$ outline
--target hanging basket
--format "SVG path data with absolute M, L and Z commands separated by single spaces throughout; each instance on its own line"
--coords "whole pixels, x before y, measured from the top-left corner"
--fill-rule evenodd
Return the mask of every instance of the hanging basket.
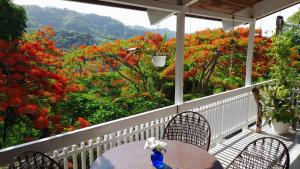
M 165 65 L 166 60 L 166 56 L 162 55 L 164 56 L 152 56 L 152 62 L 155 67 L 164 67 Z

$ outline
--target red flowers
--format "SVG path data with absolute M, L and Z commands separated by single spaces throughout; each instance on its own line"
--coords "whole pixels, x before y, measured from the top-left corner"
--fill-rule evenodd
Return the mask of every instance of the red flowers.
M 4 121 L 4 117 L 2 116 L 0 116 L 0 123 L 3 123 Z
M 36 111 L 38 108 L 38 106 L 33 104 L 29 104 L 25 106 L 25 110 L 30 111 Z
M 90 126 L 90 123 L 86 120 L 83 118 L 79 117 L 77 121 L 79 124 L 80 128 L 82 128 Z
M 50 116 L 48 119 L 54 124 L 59 124 L 61 120 L 61 116 L 57 115 L 52 115 L 54 116 Z
M 8 104 L 11 106 L 16 106 L 21 104 L 22 102 L 22 101 L 20 97 L 14 97 L 8 100 Z
M 46 115 L 48 114 L 49 110 L 45 108 L 44 107 L 41 111 L 41 115 L 47 116 Z
M 35 76 L 39 77 L 43 75 L 41 71 L 42 70 L 36 69 L 38 68 L 34 68 L 30 70 L 30 73 Z
M 36 128 L 41 130 L 47 128 L 48 128 L 48 123 L 49 125 L 48 119 L 44 116 L 40 116 L 35 120 L 34 124 Z
M 0 111 L 13 110 L 9 112 L 19 116 L 28 116 L 32 121 L 34 127 L 41 130 L 49 127 L 54 130 L 56 127 L 52 126 L 53 123 L 60 123 L 60 118 L 56 117 L 54 111 L 50 114 L 56 118 L 51 118 L 52 122 L 50 127 L 47 116 L 50 109 L 48 109 L 49 105 L 54 106 L 59 100 L 63 99 L 68 91 L 68 85 L 72 86 L 62 70 L 62 55 L 61 50 L 56 48 L 52 39 L 54 33 L 53 29 L 46 27 L 48 28 L 43 28 L 39 31 L 24 35 L 24 38 L 16 42 L 10 43 L 0 40 L 0 63 L 5 63 L 0 65 L 0 92 L 3 96 L 0 102 Z

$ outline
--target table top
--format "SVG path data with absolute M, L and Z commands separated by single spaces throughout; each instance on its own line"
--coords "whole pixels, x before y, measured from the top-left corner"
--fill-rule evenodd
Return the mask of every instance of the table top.
M 150 158 L 152 151 L 144 148 L 145 141 L 136 141 L 138 142 L 129 143 L 121 145 L 110 150 L 104 153 L 99 157 L 95 161 L 90 169 L 154 169 Z M 223 169 L 223 168 L 219 161 L 213 156 L 206 151 L 196 146 L 189 144 L 176 141 L 164 140 L 167 144 L 167 152 L 164 153 L 164 169 Z

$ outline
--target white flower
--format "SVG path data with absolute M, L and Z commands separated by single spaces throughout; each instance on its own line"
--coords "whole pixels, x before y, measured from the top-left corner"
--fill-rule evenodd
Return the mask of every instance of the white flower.
M 156 149 L 158 151 L 166 150 L 167 144 L 166 142 L 160 141 L 155 138 L 156 137 L 150 137 L 152 138 L 148 138 L 145 143 L 144 149 L 148 149 L 152 150 Z

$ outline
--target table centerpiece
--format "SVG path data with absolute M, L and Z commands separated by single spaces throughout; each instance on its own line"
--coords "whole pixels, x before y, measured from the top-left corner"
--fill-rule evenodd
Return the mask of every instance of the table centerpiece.
M 151 137 L 146 140 L 144 148 L 152 150 L 151 158 L 152 164 L 155 168 L 160 169 L 162 169 L 164 165 L 163 160 L 163 150 L 164 152 L 166 151 L 167 143 L 162 141 L 160 141 L 156 138 L 155 137 Z

